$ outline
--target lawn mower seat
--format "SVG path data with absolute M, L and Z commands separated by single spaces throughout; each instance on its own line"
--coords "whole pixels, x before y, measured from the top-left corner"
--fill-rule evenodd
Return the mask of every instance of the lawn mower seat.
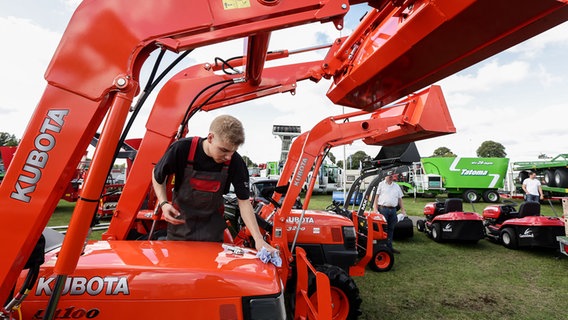
M 445 200 L 445 202 L 444 209 L 445 213 L 454 212 L 463 212 L 463 203 L 462 199 L 458 198 L 449 198 Z
M 524 202 L 520 205 L 518 213 L 518 217 L 520 218 L 528 216 L 540 216 L 540 202 L 529 201 L 528 202 Z

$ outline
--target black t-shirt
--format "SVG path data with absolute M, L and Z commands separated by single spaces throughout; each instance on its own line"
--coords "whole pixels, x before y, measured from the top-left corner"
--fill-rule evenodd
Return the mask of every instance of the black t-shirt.
M 154 171 L 154 177 L 158 183 L 163 183 L 169 175 L 175 174 L 175 182 L 174 189 L 178 191 L 183 180 L 184 171 L 186 167 L 190 148 L 192 142 L 192 138 L 184 138 L 173 143 L 156 165 Z M 224 194 L 229 193 L 231 183 L 234 187 L 235 193 L 238 199 L 245 200 L 249 198 L 249 179 L 248 170 L 244 161 L 236 151 L 231 159 L 228 171 L 228 182 L 225 187 Z M 218 172 L 222 170 L 224 164 L 218 164 L 204 152 L 203 145 L 204 138 L 200 138 L 196 151 L 194 159 L 194 169 L 199 171 Z

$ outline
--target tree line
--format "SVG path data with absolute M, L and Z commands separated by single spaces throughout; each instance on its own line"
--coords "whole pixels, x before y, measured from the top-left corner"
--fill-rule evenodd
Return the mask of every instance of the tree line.
M 0 132 L 0 146 L 16 146 L 18 145 L 20 140 L 16 138 L 17 137 L 13 134 L 11 134 L 4 132 Z
M 507 154 L 505 151 L 505 148 L 501 143 L 489 140 L 484 142 L 477 148 L 476 153 L 477 157 L 488 158 L 505 158 Z M 363 151 L 358 151 L 346 158 L 346 169 L 359 169 L 360 165 L 363 161 L 372 159 L 372 157 L 368 155 Z M 432 155 L 429 157 L 457 157 L 458 155 L 452 152 L 448 147 L 443 146 L 434 150 Z M 340 160 L 336 163 L 338 167 L 343 168 L 343 162 L 344 161 Z

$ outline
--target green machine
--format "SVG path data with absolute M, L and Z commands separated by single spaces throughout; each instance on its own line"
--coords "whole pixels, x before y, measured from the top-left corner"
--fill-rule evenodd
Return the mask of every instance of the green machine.
M 518 173 L 515 183 L 518 192 L 522 191 L 521 187 L 523 180 L 529 177 L 529 172 L 533 171 L 537 174 L 537 178 L 541 181 L 543 191 L 547 197 L 566 197 L 568 193 L 568 154 L 561 154 L 549 160 L 533 161 L 513 162 L 512 167 L 513 171 Z
M 422 158 L 420 163 L 414 163 L 408 172 L 408 176 L 398 181 L 407 193 L 429 193 L 434 194 L 447 193 L 449 197 L 459 197 L 468 202 L 476 202 L 482 199 L 486 202 L 494 203 L 499 201 L 500 197 L 498 190 L 503 188 L 509 162 L 509 158 L 476 158 L 454 157 L 431 157 L 427 158 Z
M 271 176 L 280 175 L 280 169 L 279 162 L 277 161 L 273 161 L 271 162 L 267 162 L 266 165 L 267 172 L 267 176 Z

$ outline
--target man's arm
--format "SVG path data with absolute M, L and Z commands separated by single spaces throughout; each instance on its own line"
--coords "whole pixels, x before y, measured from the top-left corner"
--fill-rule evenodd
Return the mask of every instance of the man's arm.
M 538 186 L 539 196 L 540 194 L 540 199 L 543 199 L 543 193 L 541 184 L 539 184 Z
M 238 204 L 242 219 L 250 232 L 255 242 L 256 251 L 260 251 L 264 247 L 270 252 L 277 250 L 265 242 L 261 233 L 258 225 L 256 219 L 250 200 L 246 199 L 244 200 L 238 199 Z
M 406 211 L 403 204 L 403 199 L 402 199 L 404 195 L 400 186 L 398 185 L 397 184 L 398 190 L 398 200 L 397 202 L 401 212 L 402 213 L 406 214 Z
M 402 197 L 398 198 L 398 206 L 400 207 L 400 211 L 404 213 L 406 213 L 406 211 L 404 207 L 402 198 L 400 198 Z
M 174 208 L 172 204 L 168 202 L 167 195 L 167 179 L 161 184 L 155 179 L 153 171 L 152 174 L 152 182 L 153 188 L 157 197 L 158 203 L 160 206 L 165 220 L 170 223 L 175 224 L 180 224 L 184 223 L 184 220 L 176 218 L 180 215 L 180 212 Z

